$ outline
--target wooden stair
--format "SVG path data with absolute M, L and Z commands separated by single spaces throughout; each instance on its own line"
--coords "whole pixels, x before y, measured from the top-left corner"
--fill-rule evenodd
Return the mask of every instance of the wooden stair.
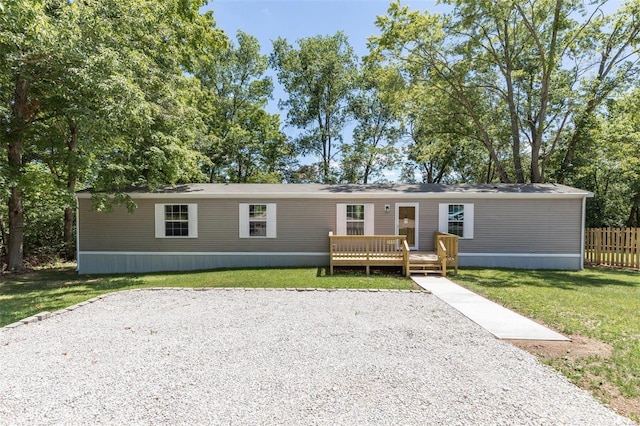
M 434 252 L 418 251 L 409 253 L 408 264 L 405 268 L 407 277 L 414 273 L 438 273 L 445 277 L 447 273 L 447 267 L 453 267 L 456 274 L 457 273 L 458 261 L 458 237 L 451 234 L 439 232 L 434 232 Z
M 408 275 L 415 273 L 422 273 L 426 275 L 429 273 L 435 273 L 443 275 L 446 275 L 446 261 L 444 262 L 439 258 L 437 253 L 421 251 L 419 252 L 411 252 L 409 256 L 409 262 Z

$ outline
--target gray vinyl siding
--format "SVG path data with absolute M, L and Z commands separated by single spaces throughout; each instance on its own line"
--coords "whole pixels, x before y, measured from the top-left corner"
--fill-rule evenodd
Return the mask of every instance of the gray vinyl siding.
M 420 250 L 432 250 L 434 230 L 438 230 L 439 220 L 439 204 L 474 204 L 474 239 L 459 239 L 459 251 L 471 253 L 542 253 L 571 254 L 580 253 L 581 218 L 582 199 L 533 199 L 529 200 L 517 199 L 445 199 L 424 201 L 420 203 Z
M 472 240 L 460 239 L 459 244 L 459 253 L 532 253 L 575 254 L 581 252 L 582 203 L 581 199 L 559 199 L 553 200 L 545 199 L 525 200 L 479 199 L 473 201 L 475 207 L 474 236 Z
M 437 200 L 420 201 L 419 214 L 420 212 L 419 229 L 419 250 L 424 251 L 434 251 L 434 232 L 438 231 L 438 218 L 439 216 L 438 207 L 441 201 Z
M 110 214 L 90 210 L 91 201 L 87 199 L 80 199 L 79 242 L 80 251 L 173 252 L 328 252 L 328 233 L 336 229 L 336 201 L 323 199 L 241 199 L 228 200 L 214 199 L 159 199 L 136 199 L 137 209 L 131 214 L 123 207 L 115 207 Z M 166 204 L 198 203 L 198 238 L 155 238 L 155 207 L 157 203 Z M 277 235 L 275 239 L 239 238 L 239 203 L 275 203 L 277 207 Z M 387 202 L 375 203 L 375 217 L 376 233 L 394 234 L 394 212 L 384 213 L 384 206 Z M 364 204 L 372 201 L 355 199 L 341 202 Z
M 237 199 L 231 200 L 209 199 L 190 199 L 188 203 L 198 203 L 198 238 L 155 238 L 155 203 L 178 204 L 188 201 L 177 199 L 136 199 L 137 209 L 131 214 L 123 207 L 115 207 L 112 213 L 95 212 L 90 209 L 90 199 L 80 199 L 79 243 L 81 251 L 204 252 L 328 252 L 328 232 L 336 230 L 336 200 L 318 199 Z M 433 234 L 438 228 L 438 204 L 443 203 L 474 203 L 474 239 L 460 239 L 458 251 L 468 253 L 580 253 L 581 199 L 531 200 L 482 199 L 436 199 L 419 201 L 419 246 L 421 250 L 431 250 L 433 246 Z M 239 203 L 277 203 L 277 235 L 276 239 L 239 238 Z M 395 203 L 403 200 L 373 201 L 375 212 L 375 234 L 395 234 Z M 340 203 L 373 203 L 370 199 L 339 200 Z M 390 204 L 391 211 L 387 213 L 383 207 Z
M 136 203 L 138 207 L 133 213 L 128 213 L 124 208 L 116 207 L 112 213 L 101 213 L 88 210 L 89 200 L 80 200 L 80 251 L 198 252 L 287 252 L 299 250 L 310 251 L 328 251 L 328 232 L 333 228 L 331 210 L 325 203 L 314 200 L 277 200 L 243 199 L 231 200 L 191 199 L 187 201 L 178 199 L 164 199 L 160 200 L 138 199 Z M 198 203 L 198 238 L 155 238 L 155 204 L 178 204 L 187 203 Z M 277 239 L 246 238 L 239 238 L 239 203 L 277 203 Z
M 379 235 L 395 235 L 395 203 L 419 202 L 419 250 L 433 250 L 433 233 L 438 230 L 439 203 L 474 204 L 474 238 L 459 240 L 460 261 L 461 265 L 476 266 L 551 267 L 579 269 L 581 259 L 574 258 L 581 253 L 582 198 L 512 199 L 496 197 L 486 198 L 432 198 L 420 200 L 399 198 L 371 199 L 287 198 L 279 199 L 268 197 L 264 199 L 257 198 L 211 199 L 180 198 L 136 199 L 137 209 L 131 214 L 123 207 L 115 207 L 112 213 L 92 212 L 90 199 L 79 198 L 79 271 L 84 272 L 137 272 L 155 270 L 203 269 L 216 267 L 253 266 L 315 265 L 328 263 L 328 232 L 336 230 L 336 207 L 337 203 L 356 204 L 374 204 L 375 233 Z M 198 238 L 155 238 L 155 204 L 182 204 L 196 203 L 198 207 Z M 239 238 L 239 203 L 275 203 L 277 207 L 277 238 Z M 257 253 L 251 256 L 213 255 L 217 253 Z M 485 255 L 501 253 L 505 256 L 491 257 Z M 102 259 L 99 252 L 111 252 Z M 202 255 L 196 259 L 186 253 Z M 389 205 L 391 211 L 385 212 L 385 205 Z M 135 256 L 124 254 L 138 252 Z

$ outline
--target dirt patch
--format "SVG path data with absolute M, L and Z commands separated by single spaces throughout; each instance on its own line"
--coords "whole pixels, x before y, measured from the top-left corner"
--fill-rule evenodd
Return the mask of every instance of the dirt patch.
M 595 339 L 578 335 L 570 335 L 571 342 L 555 341 L 525 340 L 508 340 L 514 345 L 534 355 L 539 359 L 563 371 L 562 366 L 571 365 L 584 365 L 605 363 L 612 355 L 613 349 L 610 345 Z M 636 421 L 640 420 L 640 398 L 629 398 L 622 395 L 618 388 L 601 376 L 597 377 L 587 372 L 579 380 L 573 380 L 577 385 L 591 392 L 617 412 Z
M 611 356 L 613 349 L 610 345 L 594 339 L 578 335 L 571 335 L 571 342 L 559 341 L 521 340 L 509 340 L 512 344 L 542 359 L 549 361 L 559 358 L 573 361 L 580 358 L 585 358 L 595 356 L 605 359 Z
M 628 398 L 623 396 L 617 388 L 608 383 L 604 383 L 598 391 L 598 395 L 603 399 L 617 412 L 628 417 L 637 422 L 640 421 L 640 398 Z

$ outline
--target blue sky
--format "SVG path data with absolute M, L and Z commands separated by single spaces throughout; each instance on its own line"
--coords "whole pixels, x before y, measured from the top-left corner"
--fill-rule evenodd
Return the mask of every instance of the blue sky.
M 257 37 L 261 44 L 263 53 L 271 53 L 271 41 L 283 36 L 291 43 L 300 38 L 318 35 L 331 35 L 340 29 L 346 33 L 351 44 L 359 56 L 366 54 L 366 38 L 378 32 L 374 24 L 377 15 L 384 15 L 389 5 L 390 0 L 219 0 L 212 0 L 205 9 L 212 9 L 218 26 L 224 30 L 232 38 L 238 29 Z M 431 11 L 442 10 L 442 6 L 435 6 L 435 0 L 414 0 L 402 2 L 413 8 L 423 9 L 427 8 Z
M 282 37 L 293 45 L 297 39 L 319 35 L 332 35 L 341 29 L 346 35 L 359 58 L 367 54 L 367 38 L 378 33 L 375 23 L 376 16 L 385 14 L 391 0 L 219 0 L 212 0 L 203 10 L 214 10 L 214 17 L 219 28 L 223 29 L 230 38 L 235 39 L 235 34 L 239 29 L 259 39 L 262 54 L 270 54 L 272 50 L 272 40 Z M 413 8 L 427 9 L 431 11 L 442 10 L 442 6 L 435 6 L 435 0 L 414 0 L 402 2 Z M 268 110 L 272 113 L 282 112 L 277 108 L 277 100 L 287 96 L 278 85 L 274 72 L 269 72 L 275 82 L 274 99 L 269 105 Z M 287 118 L 283 116 L 282 122 Z
M 213 10 L 216 23 L 230 38 L 235 39 L 236 32 L 240 29 L 246 33 L 255 36 L 259 40 L 263 54 L 270 54 L 272 50 L 272 40 L 282 37 L 293 45 L 297 39 L 319 35 L 332 35 L 341 30 L 345 33 L 359 58 L 367 54 L 367 38 L 378 33 L 375 23 L 377 15 L 385 15 L 391 0 L 212 0 L 203 10 Z M 267 109 L 269 113 L 281 113 L 281 123 L 286 122 L 286 111 L 282 111 L 277 107 L 279 99 L 285 99 L 287 95 L 278 84 L 274 73 L 271 69 L 268 73 L 273 79 L 275 87 L 273 100 L 269 102 Z M 414 9 L 437 11 L 443 11 L 443 6 L 437 6 L 435 0 L 410 0 L 402 2 Z M 353 127 L 348 125 L 343 134 L 345 141 L 350 141 Z M 300 130 L 285 127 L 283 131 L 294 138 Z M 397 179 L 395 172 L 388 178 Z

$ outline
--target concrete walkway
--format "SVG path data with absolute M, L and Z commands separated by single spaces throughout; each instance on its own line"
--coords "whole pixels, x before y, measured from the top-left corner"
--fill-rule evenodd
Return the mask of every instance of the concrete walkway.
M 563 341 L 570 341 L 566 337 L 514 312 L 484 298 L 440 276 L 412 276 L 413 281 L 421 287 L 431 292 L 437 297 L 452 306 L 464 315 L 490 332 L 500 339 L 546 340 Z

